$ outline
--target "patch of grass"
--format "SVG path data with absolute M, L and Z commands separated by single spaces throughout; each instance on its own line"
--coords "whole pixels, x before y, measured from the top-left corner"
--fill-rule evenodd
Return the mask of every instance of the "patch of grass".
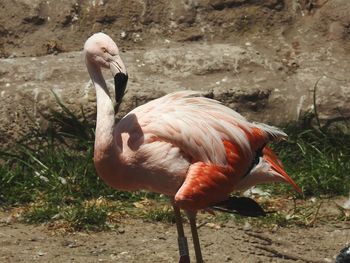
M 254 218 L 250 219 L 254 225 L 266 225 L 268 226 L 275 225 L 279 226 L 284 227 L 292 223 L 292 219 L 287 216 L 286 215 L 285 213 L 277 211 L 278 212 L 269 213 L 264 217 L 258 218 Z
M 230 213 L 220 212 L 216 212 L 215 210 L 215 213 L 214 220 L 218 222 L 226 222 L 230 220 L 236 220 L 234 221 L 239 222 L 245 217 L 242 217 L 236 214 Z
M 294 206 L 291 206 L 291 202 L 281 197 L 275 199 L 259 200 L 259 202 L 264 208 L 266 212 L 266 216 L 256 217 L 247 217 L 236 214 L 230 214 L 221 212 L 217 212 L 211 221 L 216 222 L 227 222 L 232 220 L 237 224 L 243 225 L 247 222 L 253 226 L 258 227 L 265 227 L 269 228 L 277 226 L 280 227 L 296 226 L 305 227 L 309 227 L 319 223 L 328 223 L 336 221 L 340 218 L 343 219 L 343 214 L 335 212 L 337 211 L 327 212 L 323 211 L 325 206 L 333 205 L 332 201 L 324 199 L 310 200 L 294 200 Z M 320 214 L 321 208 L 323 212 Z
M 59 222 L 64 225 L 69 229 L 76 231 L 87 230 L 99 231 L 109 229 L 110 225 L 108 224 L 110 211 L 115 210 L 115 207 L 104 204 L 100 204 L 96 201 L 92 202 L 80 202 L 76 201 L 69 205 L 58 205 L 53 202 L 38 202 L 26 208 L 22 215 L 23 221 L 27 223 L 38 224 L 38 223 L 53 222 L 51 223 Z
M 336 204 L 337 208 L 339 212 L 338 219 L 342 221 L 349 221 L 350 223 L 350 210 L 343 207 L 338 204 Z
M 285 166 L 286 170 L 302 189 L 306 196 L 317 196 L 324 195 L 331 196 L 348 194 L 350 189 L 350 149 L 349 145 L 350 139 L 350 133 L 344 130 L 332 129 L 320 129 L 312 127 L 311 125 L 306 127 L 299 124 L 293 124 L 286 127 L 285 131 L 289 136 L 288 140 L 277 144 L 274 147 Z
M 161 207 L 154 207 L 150 209 L 144 211 L 141 217 L 144 219 L 151 221 L 162 222 L 171 223 L 175 223 L 175 219 L 174 212 L 172 208 L 168 206 L 165 206 Z
M 62 213 L 63 218 L 69 225 L 72 229 L 80 231 L 83 230 L 105 230 L 109 228 L 107 223 L 109 207 L 105 206 L 101 206 L 94 204 L 85 204 L 79 203 L 75 205 L 65 209 Z
M 84 229 L 91 228 L 94 223 L 102 225 L 98 222 L 106 221 L 106 211 L 100 207 L 88 206 L 83 206 L 82 203 L 87 200 L 96 200 L 101 197 L 111 201 L 116 200 L 131 203 L 142 199 L 148 194 L 141 192 L 134 193 L 118 191 L 107 186 L 96 174 L 93 163 L 94 128 L 94 124 L 87 121 L 82 110 L 81 117 L 79 118 L 58 101 L 61 111 L 52 111 L 49 117 L 45 117 L 49 123 L 48 129 L 44 131 L 33 122 L 33 128 L 12 148 L 0 151 L 0 207 L 25 206 L 30 205 L 30 209 L 25 211 L 24 218 L 29 223 L 40 223 L 51 220 L 55 214 L 66 214 L 62 219 L 66 221 L 75 229 Z
M 282 226 L 282 227 L 297 223 L 301 223 L 295 219 L 296 217 L 288 215 L 289 212 L 284 210 L 278 211 L 271 211 L 271 208 L 267 208 L 266 210 L 271 212 L 267 212 L 266 216 L 254 217 L 241 216 L 241 215 L 233 213 L 219 212 L 215 212 L 215 214 L 210 221 L 213 222 L 227 222 L 232 220 L 237 224 L 243 225 L 248 221 L 251 225 L 258 226 L 271 226 L 273 225 Z
M 46 118 L 49 124 L 48 129 L 44 131 L 33 122 L 33 129 L 20 140 L 15 147 L 0 152 L 0 207 L 24 206 L 28 207 L 22 216 L 26 222 L 37 223 L 60 220 L 66 223 L 70 228 L 80 230 L 105 229 L 110 219 L 109 214 L 118 209 L 131 214 L 127 208 L 133 207 L 134 202 L 150 199 L 161 204 L 166 198 L 161 195 L 141 191 L 133 193 L 120 191 L 110 188 L 96 175 L 93 164 L 94 124 L 88 122 L 82 109 L 80 118 L 57 100 L 62 110 L 53 112 Z M 274 145 L 288 172 L 308 196 L 348 194 L 350 187 L 350 149 L 348 145 L 350 141 L 350 134 L 345 130 L 315 128 L 311 125 L 294 124 L 286 127 L 286 131 L 289 135 L 289 140 Z M 143 210 L 141 214 L 134 215 L 150 221 L 174 222 L 173 210 L 168 206 L 156 206 Z M 262 222 L 274 222 L 279 225 L 302 221 L 302 215 L 285 218 L 281 213 L 268 215 Z M 102 197 L 107 202 L 119 202 L 118 207 L 107 205 L 97 205 L 93 203 Z M 281 184 L 273 188 L 275 192 L 285 194 L 290 187 Z M 239 220 L 239 216 L 224 215 L 221 220 L 232 219 Z M 311 219 L 305 213 L 304 218 Z
M 59 212 L 59 207 L 53 205 L 47 204 L 42 205 L 36 204 L 36 205 L 29 208 L 24 212 L 22 216 L 24 221 L 28 223 L 36 223 L 34 224 L 43 223 L 52 220 Z
M 269 211 L 265 217 L 258 218 L 254 218 L 250 219 L 252 224 L 256 226 L 268 226 L 266 227 L 275 226 L 285 227 L 287 226 L 296 225 L 302 227 L 311 227 L 319 223 L 328 223 L 336 221 L 337 213 L 333 211 L 323 211 L 325 206 L 329 206 L 334 204 L 330 200 L 322 199 L 315 200 L 300 200 L 296 203 L 294 203 L 294 207 L 288 207 L 287 203 L 283 205 L 279 206 L 274 205 L 281 201 L 274 201 L 269 204 L 264 204 L 270 207 L 265 210 Z M 320 213 L 322 208 L 323 213 Z

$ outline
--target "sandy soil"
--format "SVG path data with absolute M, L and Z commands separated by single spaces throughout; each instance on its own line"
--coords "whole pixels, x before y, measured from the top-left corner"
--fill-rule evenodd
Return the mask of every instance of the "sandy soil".
M 178 258 L 176 232 L 175 226 L 167 223 L 152 223 L 137 219 L 121 219 L 116 230 L 103 232 L 66 232 L 61 229 L 52 231 L 48 225 L 33 226 L 15 222 L 9 222 L 7 213 L 2 213 L 0 221 L 0 262 L 160 262 L 177 262 Z M 259 227 L 246 224 L 236 224 L 231 220 L 215 223 L 208 223 L 203 215 L 199 217 L 199 231 L 205 262 L 240 262 L 257 263 L 274 262 L 278 263 L 301 262 L 333 262 L 340 249 L 344 247 L 350 240 L 350 223 L 340 222 L 317 223 L 312 227 Z M 194 260 L 193 250 L 190 238 L 188 238 L 191 254 Z M 189 228 L 186 223 L 187 237 L 190 237 Z

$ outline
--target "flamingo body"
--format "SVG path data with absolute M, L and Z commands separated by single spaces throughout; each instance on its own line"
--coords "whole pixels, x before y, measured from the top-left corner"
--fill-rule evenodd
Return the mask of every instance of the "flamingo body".
M 234 190 L 241 190 L 238 184 L 242 178 L 248 171 L 259 149 L 264 147 L 270 140 L 286 136 L 282 131 L 270 126 L 251 123 L 234 111 L 214 100 L 202 97 L 191 91 L 183 91 L 170 94 L 150 102 L 137 108 L 124 117 L 115 127 L 113 136 L 116 144 L 115 160 L 107 156 L 110 162 L 109 171 L 105 171 L 105 159 L 95 158 L 95 163 L 99 174 L 113 187 L 126 190 L 133 190 L 144 189 L 175 197 L 175 202 L 181 208 L 188 210 L 196 210 L 205 208 L 225 199 Z M 265 182 L 266 177 L 256 178 L 252 184 Z M 280 181 L 280 177 L 270 177 L 271 181 Z M 244 185 L 245 188 L 251 185 Z
M 108 89 L 102 74 L 101 68 L 110 68 L 115 80 L 116 100 L 118 106 L 124 92 L 128 78 L 126 68 L 120 57 L 118 47 L 110 37 L 102 33 L 92 35 L 85 43 L 84 48 L 86 66 L 96 90 L 97 110 L 94 161 L 98 175 L 109 185 L 118 189 L 132 191 L 142 189 L 164 194 L 170 197 L 173 204 L 179 238 L 180 262 L 189 262 L 187 242 L 183 230 L 180 207 L 188 212 L 197 262 L 203 262 L 196 225 L 195 215 L 197 210 L 209 207 L 226 200 L 232 191 L 245 189 L 259 183 L 270 182 L 286 182 L 292 185 L 297 191 L 302 192 L 284 170 L 282 164 L 272 150 L 266 146 L 271 141 L 285 138 L 286 134 L 274 127 L 259 123 L 251 123 L 238 113 L 214 100 L 202 97 L 198 93 L 191 91 L 182 91 L 172 93 L 138 107 L 125 116 L 117 125 L 114 119 L 115 109 Z

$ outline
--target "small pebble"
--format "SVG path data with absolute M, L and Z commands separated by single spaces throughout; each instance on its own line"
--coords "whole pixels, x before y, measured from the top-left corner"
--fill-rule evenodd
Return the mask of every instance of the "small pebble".
M 120 36 L 123 40 L 127 35 L 125 31 L 124 31 L 123 30 L 120 34 Z
M 46 253 L 40 251 L 36 254 L 39 256 L 44 256 Z
M 243 227 L 243 230 L 248 231 L 252 229 L 252 227 L 250 223 L 246 221 Z
M 120 234 L 124 234 L 125 232 L 125 230 L 121 228 L 118 228 L 117 232 Z

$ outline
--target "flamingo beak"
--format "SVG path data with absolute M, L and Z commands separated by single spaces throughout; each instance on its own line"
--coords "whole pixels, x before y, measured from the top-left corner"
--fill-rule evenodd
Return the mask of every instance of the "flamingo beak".
M 116 55 L 111 57 L 110 65 L 110 69 L 114 77 L 115 89 L 115 99 L 117 104 L 120 104 L 125 93 L 126 88 L 128 79 L 128 76 L 125 65 L 119 55 Z
M 292 179 L 284 170 L 282 165 L 280 161 L 276 155 L 270 148 L 266 147 L 263 150 L 263 159 L 268 163 L 270 167 L 270 171 L 278 181 L 289 183 L 299 194 L 303 195 L 302 191 Z
M 275 165 L 271 165 L 272 170 L 276 171 L 278 176 L 280 177 L 282 181 L 286 182 L 292 186 L 299 194 L 303 195 L 303 193 L 302 191 L 289 175 L 281 168 Z
M 285 182 L 289 183 L 300 195 L 303 195 L 303 192 L 302 191 L 297 184 L 293 181 L 291 177 L 289 177 L 289 175 L 285 173 L 284 175 L 283 173 L 283 178 Z

